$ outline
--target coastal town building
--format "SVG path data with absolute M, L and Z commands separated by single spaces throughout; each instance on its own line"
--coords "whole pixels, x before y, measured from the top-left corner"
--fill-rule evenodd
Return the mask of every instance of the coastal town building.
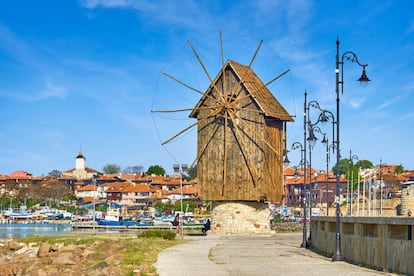
M 199 197 L 198 182 L 197 178 L 190 181 L 182 178 L 178 175 L 167 176 L 149 175 L 138 173 L 103 174 L 96 170 L 86 166 L 86 159 L 81 149 L 75 159 L 75 167 L 62 173 L 59 177 L 51 176 L 34 176 L 29 172 L 17 170 L 9 175 L 0 174 L 0 195 L 12 196 L 17 194 L 16 189 L 26 189 L 32 185 L 43 185 L 48 188 L 58 183 L 68 185 L 76 198 L 76 202 L 83 204 L 95 202 L 113 202 L 127 206 L 134 206 L 141 209 L 149 208 L 157 202 L 170 202 L 174 204 L 181 200 L 202 203 Z M 352 181 L 345 175 L 340 176 L 340 201 L 353 206 L 343 215 L 354 214 L 369 216 L 380 214 L 388 216 L 408 216 L 414 209 L 414 171 L 399 171 L 400 165 L 380 164 L 373 168 L 367 169 L 360 169 Z M 305 194 L 311 201 L 313 207 L 321 207 L 323 211 L 322 215 L 328 214 L 326 206 L 334 208 L 336 185 L 336 177 L 332 171 L 318 170 L 307 167 L 306 187 L 304 183 L 304 173 L 302 169 L 297 167 L 285 167 L 283 174 L 283 201 L 271 203 L 277 208 L 281 205 L 300 208 Z M 334 211 L 329 211 L 329 215 L 334 215 Z M 355 185 L 350 185 L 351 181 Z
M 95 175 L 101 174 L 100 172 L 94 169 L 90 168 L 86 166 L 86 159 L 82 153 L 81 149 L 79 153 L 76 157 L 75 160 L 75 168 L 70 169 L 63 172 L 61 176 L 72 177 L 78 180 L 84 179 L 91 178 Z

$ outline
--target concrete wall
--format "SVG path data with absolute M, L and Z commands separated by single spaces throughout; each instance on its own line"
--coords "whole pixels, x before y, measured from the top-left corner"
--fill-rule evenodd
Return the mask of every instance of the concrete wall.
M 379 217 L 340 217 L 341 247 L 341 255 L 346 261 L 359 264 L 379 270 L 405 274 L 406 275 L 414 275 L 414 244 L 413 240 L 414 232 L 414 218 L 404 217 L 383 218 Z M 312 239 L 311 246 L 315 249 L 331 256 L 333 255 L 335 244 L 335 235 L 336 217 L 312 217 L 311 227 L 312 235 Z

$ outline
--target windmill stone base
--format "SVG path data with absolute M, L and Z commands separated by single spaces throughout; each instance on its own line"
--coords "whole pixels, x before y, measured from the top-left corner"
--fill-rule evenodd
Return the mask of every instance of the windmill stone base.
M 269 219 L 270 213 L 267 203 L 246 201 L 215 201 L 211 219 L 211 234 L 224 235 L 268 235 L 273 233 L 270 227 L 270 223 Z

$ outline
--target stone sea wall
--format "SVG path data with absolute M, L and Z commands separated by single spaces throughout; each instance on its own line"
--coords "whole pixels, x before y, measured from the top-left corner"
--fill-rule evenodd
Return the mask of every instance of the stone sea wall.
M 244 235 L 248 234 L 253 235 L 258 235 L 271 234 L 271 229 L 269 220 L 270 212 L 266 203 L 259 202 L 239 201 L 226 201 L 224 202 L 215 202 L 212 214 L 212 225 L 211 232 L 218 235 Z

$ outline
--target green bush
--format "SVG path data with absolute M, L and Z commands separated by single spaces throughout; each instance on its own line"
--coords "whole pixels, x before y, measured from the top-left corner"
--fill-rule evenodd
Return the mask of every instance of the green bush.
M 172 232 L 168 231 L 154 230 L 150 230 L 148 231 L 144 231 L 138 234 L 138 237 L 147 238 L 155 238 L 159 237 L 168 240 L 174 240 L 176 236 L 176 234 Z

